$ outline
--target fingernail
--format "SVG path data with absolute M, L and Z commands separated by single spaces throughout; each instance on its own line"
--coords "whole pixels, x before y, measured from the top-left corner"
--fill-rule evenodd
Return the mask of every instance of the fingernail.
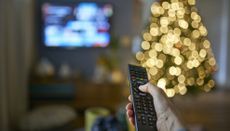
M 144 86 L 139 86 L 139 89 L 142 90 L 144 89 Z

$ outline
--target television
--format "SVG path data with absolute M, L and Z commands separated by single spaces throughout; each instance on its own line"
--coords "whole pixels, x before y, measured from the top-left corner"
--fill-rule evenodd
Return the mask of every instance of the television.
M 107 47 L 111 40 L 111 18 L 113 15 L 113 8 L 112 4 L 108 3 L 92 2 L 84 2 L 61 0 L 46 0 L 48 1 L 43 0 L 40 4 L 39 9 L 40 7 L 41 22 L 40 31 L 42 44 L 46 47 L 64 47 L 68 48 L 83 47 Z

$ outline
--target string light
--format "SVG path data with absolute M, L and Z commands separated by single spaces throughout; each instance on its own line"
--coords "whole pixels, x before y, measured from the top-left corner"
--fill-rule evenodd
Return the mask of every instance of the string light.
M 149 78 L 151 82 L 164 90 L 168 97 L 172 97 L 177 94 L 184 95 L 188 92 L 188 88 L 193 87 L 198 87 L 203 90 L 207 92 L 215 87 L 215 81 L 211 79 L 211 75 L 216 68 L 216 61 L 213 55 L 211 48 L 211 44 L 207 37 L 208 33 L 207 28 L 203 25 L 201 17 L 198 12 L 198 10 L 195 6 L 196 4 L 196 0 L 163 0 L 160 2 L 154 2 L 151 7 L 152 16 L 150 20 L 150 24 L 148 28 L 143 34 L 143 41 L 140 45 L 142 50 L 136 53 L 136 58 L 143 66 L 147 68 Z
M 175 94 L 175 90 L 173 89 L 168 89 L 167 88 L 166 93 L 168 97 L 173 97 Z
M 178 22 L 180 27 L 183 29 L 187 29 L 188 27 L 188 23 L 184 20 L 179 20 Z
M 143 41 L 141 45 L 142 49 L 146 50 L 150 49 L 150 43 L 146 41 Z
M 149 73 L 154 76 L 155 75 L 158 73 L 158 69 L 156 67 L 152 67 L 151 69 L 150 67 Z
M 191 5 L 195 5 L 196 3 L 196 1 L 194 0 L 188 0 L 188 4 Z
M 165 90 L 166 84 L 166 79 L 164 78 L 162 78 L 158 80 L 157 85 L 159 87 L 164 90 Z

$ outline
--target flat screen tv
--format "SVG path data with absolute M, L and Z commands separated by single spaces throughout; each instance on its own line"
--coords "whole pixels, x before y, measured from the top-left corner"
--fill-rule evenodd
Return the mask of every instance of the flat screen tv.
M 62 0 L 51 0 L 43 1 L 39 4 L 41 19 L 41 23 L 40 30 L 42 42 L 45 47 L 65 47 L 69 48 L 82 47 L 106 47 L 109 45 L 111 38 L 110 29 L 111 31 L 111 18 L 113 15 L 113 7 L 110 3 L 90 2 L 85 2 Z

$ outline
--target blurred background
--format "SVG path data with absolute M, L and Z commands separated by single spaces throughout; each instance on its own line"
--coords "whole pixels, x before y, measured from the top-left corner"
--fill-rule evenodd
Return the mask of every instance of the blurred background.
M 105 119 L 121 130 L 133 130 L 126 121 L 125 112 L 125 106 L 129 92 L 129 88 L 127 78 L 127 63 L 136 63 L 135 54 L 140 48 L 141 36 L 144 29 L 148 23 L 150 14 L 150 7 L 154 0 L 99 0 L 95 1 L 63 0 L 0 0 L 0 130 L 4 131 L 19 130 L 63 130 L 68 131 L 89 130 L 97 116 L 110 116 Z M 184 96 L 177 96 L 171 99 L 177 107 L 179 112 L 187 125 L 193 130 L 226 131 L 230 129 L 229 120 L 230 122 L 230 70 L 228 67 L 230 63 L 229 54 L 229 44 L 230 39 L 229 34 L 230 2 L 227 0 L 197 0 L 197 6 L 203 22 L 206 26 L 209 32 L 208 37 L 211 42 L 212 48 L 218 64 L 218 70 L 214 76 L 216 83 L 215 89 L 208 93 L 200 92 L 194 94 L 188 93 Z

